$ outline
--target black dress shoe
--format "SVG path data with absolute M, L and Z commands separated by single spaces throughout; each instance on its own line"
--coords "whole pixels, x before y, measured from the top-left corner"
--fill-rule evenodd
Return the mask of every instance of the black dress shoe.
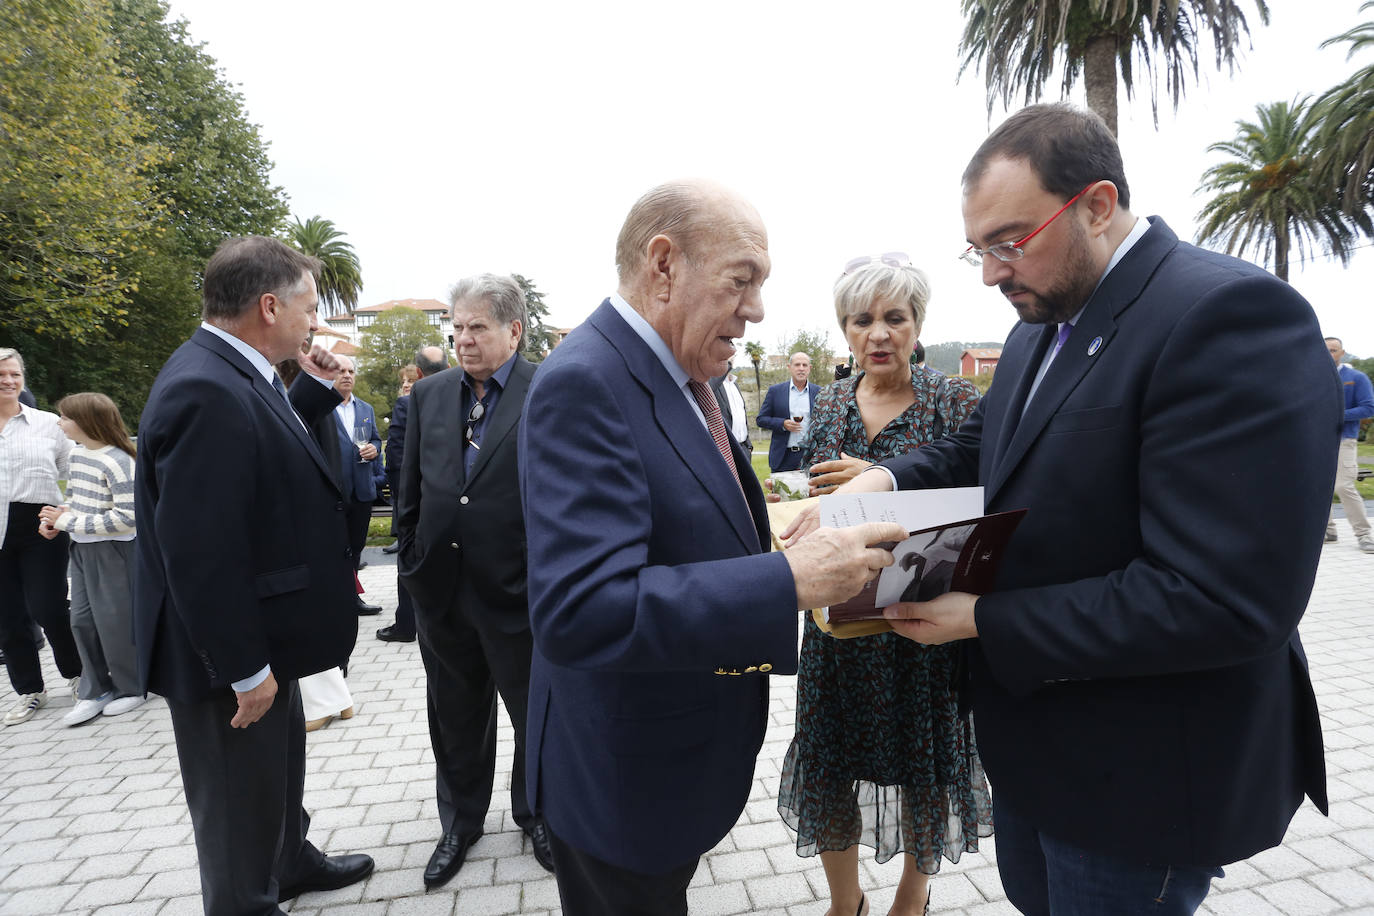
M 382 553 L 389 555 L 395 554 L 399 552 L 399 540 L 382 548 Z
M 555 870 L 552 851 L 546 826 L 542 820 L 537 820 L 530 829 L 526 832 L 530 839 L 532 851 L 538 863 L 548 872 L 553 873 Z
M 463 838 L 456 833 L 445 834 L 439 842 L 426 867 L 423 880 L 427 889 L 440 886 L 451 880 L 461 867 L 470 848 L 484 834 L 480 828 L 469 837 Z
M 371 605 L 364 602 L 359 598 L 356 603 L 356 607 L 357 613 L 361 616 L 366 616 L 377 615 L 381 613 L 381 607 L 377 605 Z
M 416 636 L 413 632 L 408 634 L 400 632 L 394 624 L 393 625 L 381 628 L 377 632 L 377 638 L 384 641 L 408 643 L 416 641 Z
M 280 884 L 278 902 L 296 897 L 305 892 L 332 890 L 348 886 L 364 879 L 373 872 L 375 865 L 373 858 L 363 853 L 322 858 L 318 866 L 290 884 Z
M 361 570 L 369 565 L 367 560 L 364 559 L 360 559 L 356 566 L 356 570 L 360 571 Z

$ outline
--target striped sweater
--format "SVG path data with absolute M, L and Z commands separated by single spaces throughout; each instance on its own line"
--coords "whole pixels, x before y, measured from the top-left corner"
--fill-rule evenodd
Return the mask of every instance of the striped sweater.
M 106 446 L 96 451 L 78 446 L 71 451 L 66 505 L 69 510 L 59 518 L 56 527 L 69 533 L 77 544 L 108 540 L 127 541 L 135 538 L 134 497 L 134 459 L 115 446 Z

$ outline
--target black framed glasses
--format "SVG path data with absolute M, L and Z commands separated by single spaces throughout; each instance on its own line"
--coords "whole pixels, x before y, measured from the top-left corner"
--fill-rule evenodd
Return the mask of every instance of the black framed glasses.
M 1088 190 L 1099 182 L 1095 181 L 1091 182 L 1071 198 L 1058 210 L 1036 229 L 1018 241 L 997 243 L 986 249 L 979 249 L 971 245 L 960 255 L 961 259 L 975 267 L 982 267 L 985 255 L 991 255 L 1001 261 L 1008 262 L 1019 260 L 1024 257 L 1023 246 L 1052 223 L 1060 215 L 1074 203 Z
M 474 433 L 476 424 L 482 419 L 485 413 L 485 408 L 483 404 L 480 400 L 475 400 L 467 419 L 467 424 L 465 432 L 465 440 L 466 444 L 480 450 L 480 446 L 473 441 Z

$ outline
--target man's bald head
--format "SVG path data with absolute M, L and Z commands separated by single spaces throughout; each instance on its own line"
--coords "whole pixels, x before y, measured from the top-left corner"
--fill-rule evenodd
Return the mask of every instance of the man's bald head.
M 415 354 L 414 363 L 421 377 L 435 374 L 449 368 L 447 355 L 442 347 L 431 345 L 420 348 Z
M 712 232 L 742 231 L 762 223 L 756 210 L 733 191 L 713 182 L 699 179 L 690 179 L 664 183 L 646 192 L 630 209 L 617 240 L 616 259 L 618 275 L 622 286 L 632 281 L 635 273 L 644 263 L 650 241 L 660 235 L 672 239 L 689 258 L 695 254 L 703 237 Z

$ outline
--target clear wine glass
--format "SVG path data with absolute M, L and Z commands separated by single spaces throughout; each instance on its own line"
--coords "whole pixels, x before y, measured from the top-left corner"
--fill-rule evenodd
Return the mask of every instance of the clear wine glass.
M 362 424 L 354 426 L 352 434 L 352 440 L 359 450 L 359 463 L 366 463 L 366 459 L 361 456 L 361 452 L 371 440 L 371 428 L 370 424 Z

